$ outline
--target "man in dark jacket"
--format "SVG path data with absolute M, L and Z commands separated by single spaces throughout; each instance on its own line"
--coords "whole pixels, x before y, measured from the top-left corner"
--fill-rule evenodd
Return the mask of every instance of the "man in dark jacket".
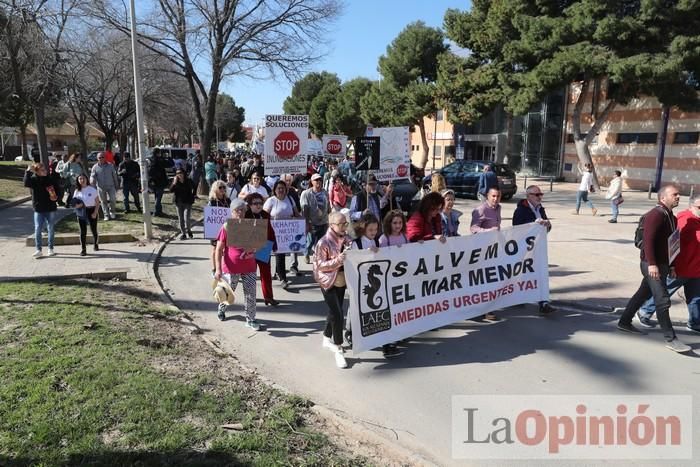
M 44 224 L 47 224 L 48 240 L 48 256 L 53 256 L 56 254 L 54 250 L 54 228 L 56 216 L 59 187 L 55 179 L 49 176 L 45 167 L 40 163 L 35 163 L 30 165 L 24 175 L 24 186 L 31 189 L 32 201 L 34 213 L 35 237 L 35 245 L 36 249 L 33 257 L 38 258 L 42 256 L 42 232 Z
M 479 176 L 477 194 L 478 199 L 482 201 L 486 200 L 488 192 L 491 188 L 499 188 L 497 175 L 493 171 L 491 166 L 488 164 L 484 166 L 483 171 Z
M 642 333 L 632 325 L 632 318 L 645 301 L 653 296 L 659 324 L 662 329 L 666 343 L 666 347 L 676 352 L 691 352 L 691 347 L 678 340 L 675 334 L 669 314 L 671 300 L 666 286 L 668 275 L 675 276 L 672 265 L 672 259 L 669 255 L 669 238 L 677 229 L 677 220 L 671 209 L 678 206 L 680 198 L 679 189 L 673 185 L 664 185 L 658 192 L 658 204 L 645 214 L 643 222 L 643 243 L 640 253 L 640 267 L 643 279 L 637 291 L 629 301 L 618 322 L 617 326 L 619 330 L 632 333 Z
M 152 164 L 149 171 L 149 187 L 153 190 L 155 199 L 154 216 L 163 216 L 162 205 L 162 199 L 165 189 L 168 185 L 168 179 L 166 169 L 166 163 L 162 158 L 159 150 L 155 148 L 153 155 Z
M 136 205 L 137 211 L 141 211 L 139 196 L 140 178 L 140 167 L 138 163 L 132 160 L 128 152 L 124 154 L 124 160 L 120 164 L 118 170 L 118 174 L 122 179 L 122 187 L 123 191 L 125 212 L 130 212 L 129 195 L 132 196 Z
M 526 198 L 518 202 L 516 209 L 513 215 L 512 224 L 515 226 L 534 222 L 546 226 L 548 233 L 551 229 L 551 223 L 548 218 L 544 208 L 541 203 L 544 195 L 539 186 L 535 185 L 531 185 L 526 188 Z M 557 310 L 550 305 L 548 301 L 539 302 L 539 311 L 545 315 Z

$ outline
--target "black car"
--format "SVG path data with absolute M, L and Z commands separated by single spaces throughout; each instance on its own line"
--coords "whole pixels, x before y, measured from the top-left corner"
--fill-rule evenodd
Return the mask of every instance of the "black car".
M 497 176 L 503 200 L 511 199 L 517 191 L 516 178 L 515 172 L 508 165 L 486 161 L 464 160 L 458 160 L 436 171 L 444 177 L 448 189 L 453 190 L 456 195 L 469 196 L 477 199 L 477 193 L 479 178 L 485 165 L 490 165 Z M 423 180 L 423 186 L 429 187 L 431 182 L 431 176 L 426 176 Z

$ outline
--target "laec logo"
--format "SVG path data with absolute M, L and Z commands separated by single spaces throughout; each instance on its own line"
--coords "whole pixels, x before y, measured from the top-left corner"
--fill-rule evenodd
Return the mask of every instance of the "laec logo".
M 391 329 L 391 316 L 387 283 L 387 276 L 390 266 L 390 260 L 361 263 L 358 267 L 358 303 L 362 337 L 365 337 Z

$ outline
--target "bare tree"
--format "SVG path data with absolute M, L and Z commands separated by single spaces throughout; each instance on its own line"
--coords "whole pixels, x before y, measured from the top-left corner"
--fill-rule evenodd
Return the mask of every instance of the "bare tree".
M 2 30 L 0 37 L 7 55 L 7 60 L 4 64 L 10 68 L 13 84 L 14 94 L 33 108 L 42 164 L 48 165 L 48 157 L 45 128 L 45 113 L 47 105 L 55 104 L 58 100 L 62 89 L 61 70 L 65 61 L 65 44 L 69 21 L 73 19 L 78 7 L 82 5 L 82 0 L 0 0 L 2 11 Z
M 222 81 L 231 76 L 275 77 L 279 74 L 290 80 L 298 78 L 312 62 L 322 55 L 321 46 L 327 43 L 325 27 L 340 13 L 340 0 L 157 0 L 146 20 L 139 21 L 140 43 L 146 48 L 165 57 L 186 80 L 194 108 L 196 121 L 199 128 L 203 155 L 208 156 L 213 135 L 217 96 Z M 93 11 L 110 25 L 126 33 L 130 32 L 125 5 L 107 0 L 96 1 Z

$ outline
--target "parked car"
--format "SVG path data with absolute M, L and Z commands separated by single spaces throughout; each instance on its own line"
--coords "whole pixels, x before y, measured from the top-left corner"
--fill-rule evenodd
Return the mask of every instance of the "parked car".
M 151 148 L 149 151 L 151 155 L 147 159 L 149 166 L 151 165 L 153 152 L 157 149 L 159 150 L 161 156 L 165 162 L 166 166 L 166 172 L 169 177 L 173 177 L 175 172 L 175 160 L 184 160 L 187 164 L 195 154 L 196 150 L 188 148 Z
M 517 190 L 516 179 L 516 174 L 508 165 L 486 161 L 462 160 L 458 160 L 436 171 L 444 177 L 448 189 L 453 190 L 456 195 L 466 196 L 477 198 L 477 193 L 479 177 L 482 172 L 485 165 L 490 165 L 497 176 L 502 195 L 502 200 L 509 200 L 514 196 Z M 423 186 L 429 188 L 431 180 L 430 174 L 423 179 Z
M 88 154 L 87 159 L 88 162 L 97 162 L 97 156 L 100 151 L 93 151 Z
M 394 196 L 399 204 L 401 210 L 408 213 L 412 213 L 420 200 L 419 191 L 419 187 L 408 179 L 397 179 L 392 182 L 394 189 Z

